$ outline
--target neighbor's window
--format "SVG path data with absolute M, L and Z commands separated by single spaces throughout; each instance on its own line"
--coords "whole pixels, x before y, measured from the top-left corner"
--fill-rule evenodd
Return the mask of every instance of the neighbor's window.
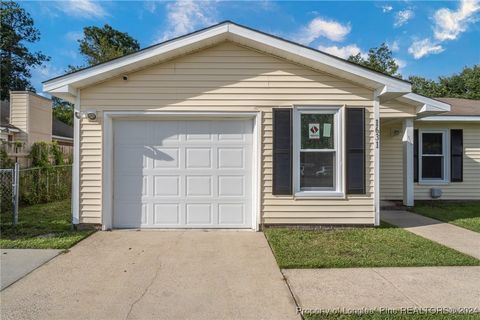
M 446 155 L 447 149 L 446 151 L 445 131 L 421 131 L 420 148 L 421 159 L 420 164 L 421 180 L 428 181 L 430 180 L 435 181 L 441 180 L 442 181 L 446 180 L 446 163 L 447 159 Z
M 336 137 L 338 130 L 337 115 L 339 110 L 323 111 L 306 111 L 300 110 L 297 119 L 297 123 L 296 130 L 299 131 L 297 136 L 298 154 L 298 184 L 297 191 L 304 192 L 315 191 L 319 192 L 326 191 L 335 191 L 338 189 L 337 180 L 339 168 L 337 162 L 339 156 L 337 142 L 339 137 Z

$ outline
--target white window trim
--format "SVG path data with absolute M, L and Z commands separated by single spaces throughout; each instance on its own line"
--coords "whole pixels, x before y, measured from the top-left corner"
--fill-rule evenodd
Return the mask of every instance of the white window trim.
M 418 162 L 419 184 L 428 185 L 448 184 L 450 180 L 450 156 L 449 158 L 450 150 L 450 138 L 449 129 L 419 129 L 419 160 Z M 423 133 L 441 133 L 443 136 L 443 141 L 442 146 L 444 162 L 443 173 L 443 179 L 426 179 L 422 178 L 423 146 Z
M 345 197 L 344 186 L 344 153 L 343 144 L 344 138 L 343 129 L 344 125 L 343 121 L 344 106 L 329 106 L 294 106 L 293 125 L 293 184 L 295 197 L 333 198 L 341 198 Z M 334 141 L 336 156 L 335 158 L 336 172 L 335 190 L 320 190 L 310 191 L 300 190 L 300 152 L 301 144 L 300 121 L 301 120 L 300 116 L 305 113 L 324 114 L 334 114 Z

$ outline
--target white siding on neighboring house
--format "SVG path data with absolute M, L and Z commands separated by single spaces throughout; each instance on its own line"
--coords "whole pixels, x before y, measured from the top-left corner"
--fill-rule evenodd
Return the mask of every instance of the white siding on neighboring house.
M 52 101 L 48 99 L 43 98 L 33 94 L 29 94 L 29 119 L 30 117 L 28 132 L 28 141 L 29 145 L 30 145 L 38 141 L 46 141 L 50 143 L 52 135 Z
M 20 93 L 15 93 L 10 95 L 10 123 L 20 129 L 22 133 L 17 133 L 15 136 L 16 140 L 27 142 L 27 135 L 29 123 L 29 108 L 28 110 L 29 97 L 28 93 L 24 92 Z
M 80 223 L 101 223 L 102 171 L 102 112 L 122 110 L 217 111 L 262 111 L 261 137 L 262 141 L 261 186 L 262 193 L 261 206 L 263 223 L 315 223 L 336 224 L 349 223 L 374 224 L 373 177 L 374 173 L 373 156 L 374 136 L 372 91 L 341 79 L 227 42 L 217 46 L 129 74 L 127 82 L 120 77 L 81 89 L 81 110 L 96 109 L 99 115 L 97 123 L 82 119 L 80 143 Z M 366 155 L 367 195 L 348 196 L 344 199 L 296 199 L 292 196 L 272 196 L 272 107 L 289 107 L 293 105 L 341 105 L 366 107 Z

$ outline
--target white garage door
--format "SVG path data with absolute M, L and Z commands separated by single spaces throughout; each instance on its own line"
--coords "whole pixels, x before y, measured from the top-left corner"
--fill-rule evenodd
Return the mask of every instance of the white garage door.
M 252 142 L 253 120 L 208 120 L 114 121 L 114 189 L 113 226 L 119 228 L 252 228 Z

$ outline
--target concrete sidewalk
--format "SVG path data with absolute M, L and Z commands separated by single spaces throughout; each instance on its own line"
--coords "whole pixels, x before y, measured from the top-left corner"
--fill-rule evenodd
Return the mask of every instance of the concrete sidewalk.
M 390 211 L 381 211 L 381 220 L 393 225 L 397 226 L 423 237 L 431 240 L 461 252 L 474 257 L 480 259 L 480 233 L 468 230 L 457 226 L 403 210 L 394 210 Z
M 23 277 L 40 266 L 52 259 L 64 250 L 46 249 L 0 249 L 0 290 L 2 290 Z
M 337 269 L 282 269 L 299 306 L 303 309 L 333 310 L 337 309 L 352 310 L 387 308 L 395 309 L 406 308 L 476 308 L 480 308 L 480 267 L 398 267 L 393 268 L 359 268 Z

